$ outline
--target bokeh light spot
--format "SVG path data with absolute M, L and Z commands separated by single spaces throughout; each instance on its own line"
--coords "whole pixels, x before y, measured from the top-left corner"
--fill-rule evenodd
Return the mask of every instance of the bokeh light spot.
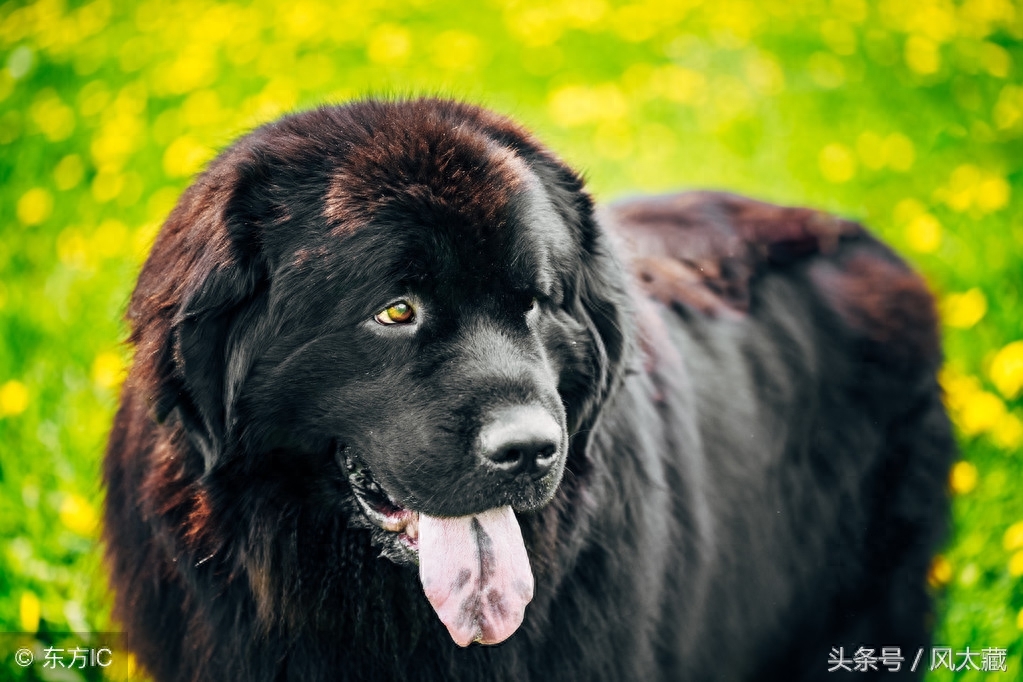
M 938 45 L 927 38 L 917 35 L 912 35 L 906 42 L 904 55 L 906 63 L 912 71 L 922 75 L 930 75 L 939 71 L 941 67 L 941 57 Z
M 991 438 L 995 445 L 1009 452 L 1016 452 L 1023 444 L 1023 419 L 1020 419 L 1016 414 L 1008 413 L 1001 418 L 991 431 Z
M 942 240 L 942 226 L 934 216 L 928 213 L 923 213 L 913 218 L 906 227 L 906 241 L 910 248 L 921 253 L 932 253 L 938 249 Z
M 953 467 L 950 474 L 950 486 L 953 492 L 960 495 L 966 494 L 974 490 L 978 481 L 978 474 L 976 466 L 969 462 L 963 461 L 959 461 Z
M 969 436 L 976 435 L 994 428 L 1007 413 L 1004 403 L 994 394 L 984 391 L 978 391 L 969 398 L 954 417 L 958 417 L 957 422 L 963 433 Z
M 19 622 L 22 632 L 34 633 L 38 630 L 41 617 L 41 605 L 38 597 L 33 591 L 24 591 L 21 596 L 19 603 Z
M 1023 339 L 1008 344 L 999 350 L 992 359 L 988 372 L 993 384 L 1006 399 L 1013 399 L 1023 392 Z
M 98 517 L 94 508 L 86 499 L 74 493 L 69 493 L 64 495 L 59 511 L 60 520 L 67 528 L 80 535 L 90 537 L 94 534 L 98 526 Z
M 166 174 L 172 178 L 191 176 L 198 172 L 213 155 L 213 151 L 186 134 L 174 140 L 167 148 L 163 157 L 163 167 Z
M 1023 548 L 1023 519 L 1011 525 L 1006 531 L 1003 537 L 1003 547 L 1008 551 L 1015 551 Z
M 462 31 L 450 30 L 440 33 L 434 40 L 432 46 L 432 60 L 435 65 L 446 70 L 467 72 L 478 68 L 482 63 L 483 52 L 481 42 L 473 35 Z
M 57 142 L 65 140 L 70 137 L 75 127 L 75 118 L 74 111 L 62 101 L 53 89 L 47 88 L 37 94 L 30 108 L 30 113 L 35 126 L 52 142 Z
M 412 48 L 412 38 L 410 33 L 402 27 L 390 24 L 384 24 L 376 28 L 370 35 L 367 44 L 367 55 L 371 62 L 387 66 L 400 65 L 408 59 Z
M 181 114 L 186 124 L 193 127 L 202 127 L 217 123 L 223 119 L 225 113 L 221 105 L 219 97 L 215 90 L 205 89 L 191 93 L 184 102 L 181 108 Z
M 105 203 L 117 197 L 120 193 L 123 187 L 124 179 L 120 173 L 107 171 L 102 171 L 94 177 L 91 187 L 92 197 L 99 203 Z
M 29 402 L 29 396 L 27 388 L 22 382 L 15 380 L 9 380 L 0 387 L 0 417 L 5 416 L 13 416 L 23 413 L 28 406 Z
M 1011 576 L 1016 577 L 1023 576 L 1023 551 L 1018 551 L 1012 555 L 1009 562 L 1008 569 Z
M 941 301 L 941 318 L 946 325 L 954 328 L 965 329 L 972 327 L 982 319 L 987 311 L 987 300 L 982 291 L 976 287 L 965 292 L 948 294 Z
M 821 87 L 832 89 L 840 87 L 845 83 L 846 75 L 845 68 L 840 59 L 827 52 L 818 52 L 810 56 L 808 70 L 811 77 Z
M 53 208 L 53 199 L 51 194 L 43 188 L 34 188 L 27 191 L 19 198 L 16 209 L 17 217 L 22 224 L 30 226 L 41 224 L 50 216 Z
M 125 363 L 119 354 L 112 352 L 102 352 L 96 356 L 92 365 L 91 375 L 95 385 L 103 389 L 110 389 L 118 386 L 123 382 L 125 371 Z
M 6 62 L 6 72 L 14 79 L 22 79 L 31 69 L 34 62 L 34 52 L 27 46 L 21 45 L 10 52 Z
M 89 264 L 89 255 L 87 243 L 78 229 L 72 227 L 64 229 L 58 236 L 56 246 L 57 254 L 60 261 L 66 266 L 74 268 L 86 268 Z
M 1006 78 L 1010 73 L 1012 66 L 1012 58 L 1009 52 L 1001 46 L 990 42 L 986 42 L 982 45 L 981 52 L 981 60 L 985 69 L 989 74 L 998 78 Z
M 85 169 L 81 157 L 76 154 L 71 154 L 62 158 L 54 168 L 54 180 L 58 189 L 65 191 L 72 189 L 78 185 L 83 178 Z
M 944 556 L 938 555 L 932 561 L 928 571 L 927 578 L 928 583 L 934 588 L 939 588 L 947 585 L 950 581 L 953 573 L 951 564 Z
M 844 183 L 849 181 L 856 175 L 856 161 L 851 151 L 845 145 L 833 143 L 824 147 L 819 154 L 818 159 L 819 168 L 824 178 L 833 183 Z
M 1009 130 L 1019 125 L 1023 120 L 1023 86 L 1006 85 L 1001 91 L 993 109 L 993 121 L 999 130 Z
M 124 252 L 128 245 L 128 229 L 121 221 L 114 219 L 105 219 L 98 227 L 90 240 L 90 251 L 103 258 L 109 258 L 117 256 Z
M 553 92 L 549 99 L 548 110 L 554 121 L 560 125 L 567 127 L 602 121 L 619 120 L 624 118 L 628 112 L 628 103 L 621 89 L 615 83 L 608 83 L 597 86 L 573 85 L 563 87 Z

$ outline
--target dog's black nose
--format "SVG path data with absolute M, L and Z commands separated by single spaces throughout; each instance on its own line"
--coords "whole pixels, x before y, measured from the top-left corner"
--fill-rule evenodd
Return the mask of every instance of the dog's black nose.
M 528 473 L 537 477 L 545 475 L 557 460 L 559 446 L 562 439 L 562 431 L 560 425 L 548 411 L 538 406 L 517 406 L 502 409 L 492 414 L 490 421 L 480 430 L 481 455 L 485 466 L 511 474 Z

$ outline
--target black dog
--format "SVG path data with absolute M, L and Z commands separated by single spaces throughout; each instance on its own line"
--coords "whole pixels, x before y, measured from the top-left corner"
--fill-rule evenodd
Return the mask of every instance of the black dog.
M 136 354 L 106 455 L 106 538 L 118 617 L 139 660 L 157 680 L 805 680 L 826 678 L 833 649 L 899 647 L 906 660 L 927 643 L 933 618 L 924 576 L 947 523 L 946 477 L 954 447 L 935 376 L 941 353 L 932 301 L 921 279 L 858 225 L 805 209 L 781 208 L 725 194 L 697 193 L 633 201 L 597 214 L 578 177 L 524 130 L 495 114 L 457 102 L 361 102 L 294 115 L 255 131 L 224 152 L 185 193 L 164 227 L 138 281 L 128 312 Z

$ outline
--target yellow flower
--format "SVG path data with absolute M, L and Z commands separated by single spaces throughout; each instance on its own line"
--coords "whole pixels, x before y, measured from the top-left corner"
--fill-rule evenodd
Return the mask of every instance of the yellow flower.
M 973 288 L 965 292 L 949 294 L 944 297 L 941 304 L 942 319 L 946 326 L 963 329 L 967 329 L 973 326 L 983 318 L 987 310 L 987 303 L 984 294 L 977 288 Z
M 1006 85 L 1001 91 L 998 99 L 993 110 L 993 121 L 998 128 L 1003 130 L 1015 127 L 1023 118 L 1023 87 L 1012 85 Z
M 40 621 L 41 611 L 41 606 L 38 598 L 32 591 L 24 591 L 21 596 L 20 601 L 20 625 L 23 632 L 35 633 L 38 629 Z
M 30 113 L 36 125 L 51 142 L 60 142 L 71 136 L 75 126 L 75 119 L 74 110 L 62 102 L 54 90 L 46 88 L 37 95 L 30 108 Z
M 926 212 L 926 208 L 919 200 L 912 198 L 907 198 L 900 201 L 895 207 L 893 211 L 893 217 L 895 222 L 900 225 L 908 224 L 909 221 L 921 214 Z M 883 144 L 879 137 L 877 137 L 877 144 Z
M 56 249 L 58 257 L 62 263 L 70 267 L 77 267 L 84 268 L 90 265 L 90 254 L 88 250 L 88 244 L 78 229 L 72 227 L 64 230 L 58 235 Z
M 977 468 L 972 464 L 965 461 L 959 461 L 953 467 L 950 476 L 950 486 L 955 494 L 965 494 L 971 492 L 976 486 L 978 478 Z
M 999 420 L 991 432 L 991 436 L 994 443 L 1003 449 L 1013 451 L 1023 445 L 1023 421 L 1014 414 L 1009 413 Z
M 1003 546 L 1008 551 L 1013 551 L 1023 549 L 1023 521 L 1018 521 L 1009 527 L 1006 531 L 1003 537 Z
M 81 496 L 73 493 L 65 495 L 59 511 L 60 519 L 65 526 L 79 535 L 91 536 L 96 529 L 98 520 L 97 515 L 91 504 Z
M 71 154 L 62 158 L 55 168 L 53 173 L 57 187 L 62 190 L 68 190 L 74 188 L 82 179 L 84 175 L 84 165 L 80 157 L 76 154 Z
M 1014 577 L 1023 576 L 1023 550 L 1014 553 L 1009 562 L 1008 567 L 1009 573 Z
M 1009 74 L 1012 64 L 1012 58 L 1008 51 L 994 43 L 986 42 L 982 44 L 981 55 L 981 60 L 985 69 L 993 76 L 1000 78 L 1006 78 Z
M 825 179 L 833 183 L 843 183 L 852 179 L 856 173 L 856 163 L 855 158 L 849 149 L 843 145 L 833 142 L 822 149 L 818 158 L 819 167 Z
M 1008 399 L 1014 399 L 1023 389 L 1023 341 L 1014 341 L 998 351 L 991 362 L 989 373 L 992 381 L 1001 394 Z
M 939 374 L 939 381 L 945 393 L 945 401 L 950 410 L 957 413 L 963 410 L 965 406 L 977 393 L 981 392 L 980 382 L 974 377 L 959 372 L 951 367 L 944 367 Z
M 94 382 L 98 387 L 106 389 L 113 388 L 119 385 L 124 380 L 124 364 L 121 358 L 118 354 L 111 352 L 105 352 L 98 354 L 93 363 L 92 370 L 92 377 Z
M 1023 630 L 1023 609 L 1021 609 L 1017 617 L 1016 623 L 1018 629 Z
M 200 127 L 217 123 L 222 119 L 225 113 L 215 90 L 205 89 L 192 92 L 183 103 L 181 109 L 182 117 L 189 127 Z
M 697 103 L 706 95 L 706 79 L 702 73 L 676 65 L 671 64 L 654 69 L 651 73 L 649 79 L 649 88 L 657 96 L 676 102 L 684 104 L 692 104 Z M 565 101 L 559 105 L 567 108 L 571 102 Z M 571 115 L 570 111 L 560 115 Z
M 1011 187 L 1006 179 L 998 175 L 991 175 L 979 183 L 976 189 L 976 204 L 982 212 L 989 213 L 1003 208 L 1008 204 L 1011 193 Z
M 973 395 L 963 404 L 961 409 L 956 416 L 958 425 L 965 435 L 971 436 L 993 429 L 1007 412 L 1005 405 L 998 397 L 991 393 L 984 391 L 980 391 Z
M 29 396 L 27 389 L 24 384 L 16 380 L 11 380 L 0 386 L 0 416 L 16 415 L 21 413 L 27 408 Z
M 1001 209 L 1008 205 L 1011 194 L 1010 184 L 999 172 L 984 170 L 972 164 L 963 164 L 956 168 L 951 175 L 947 185 L 938 189 L 934 194 L 955 211 L 962 212 L 973 209 L 982 214 L 990 213 Z
M 912 249 L 922 253 L 931 253 L 937 250 L 941 243 L 942 237 L 942 226 L 935 217 L 928 213 L 922 213 L 911 220 L 906 228 L 906 236 L 908 244 Z
M 128 229 L 122 222 L 115 219 L 104 219 L 90 238 L 90 249 L 99 256 L 109 258 L 119 255 L 128 247 Z
M 99 203 L 105 203 L 117 197 L 123 188 L 124 182 L 124 176 L 116 172 L 101 171 L 94 177 L 91 187 L 91 191 L 94 199 Z
M 212 150 L 187 135 L 175 139 L 168 147 L 163 156 L 163 167 L 169 177 L 183 177 L 190 176 L 198 172 L 202 167 L 213 155 Z
M 167 94 L 183 94 L 209 85 L 216 80 L 218 66 L 215 53 L 209 46 L 203 43 L 193 43 L 191 47 L 176 52 L 176 58 L 157 72 L 155 84 L 160 92 Z
M 19 221 L 25 225 L 37 225 L 46 220 L 52 212 L 53 200 L 49 192 L 41 188 L 32 188 L 21 196 L 17 203 L 16 211 Z
M 905 48 L 905 60 L 911 70 L 922 75 L 929 75 L 937 72 L 941 66 L 941 56 L 939 50 L 939 46 L 932 41 L 921 36 L 915 35 L 908 39 Z
M 476 68 L 482 60 L 483 52 L 481 43 L 476 36 L 462 31 L 452 30 L 440 33 L 433 41 L 433 62 L 442 69 L 457 71 L 470 71 Z
M 932 587 L 937 588 L 944 586 L 951 580 L 952 574 L 952 566 L 945 557 L 938 555 L 932 561 L 927 577 L 928 582 Z
M 400 65 L 406 61 L 411 51 L 412 39 L 408 30 L 395 25 L 385 24 L 376 28 L 370 36 L 367 45 L 367 53 L 370 60 L 375 63 L 385 65 Z
M 602 121 L 622 120 L 628 112 L 628 102 L 620 88 L 614 82 L 596 86 L 571 85 L 560 88 L 551 94 L 548 103 L 548 109 L 556 124 L 567 127 Z

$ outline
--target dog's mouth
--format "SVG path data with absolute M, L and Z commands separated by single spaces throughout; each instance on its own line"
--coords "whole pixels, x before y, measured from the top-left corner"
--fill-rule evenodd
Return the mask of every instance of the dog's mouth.
M 533 596 L 534 580 L 519 525 L 512 507 L 507 505 L 460 517 L 439 518 L 405 508 L 387 494 L 361 460 L 342 449 L 340 454 L 354 498 L 382 555 L 400 564 L 418 564 L 420 577 L 426 597 L 456 644 L 464 647 L 473 642 L 496 644 L 510 637 L 521 624 L 526 606 Z
M 390 533 L 396 534 L 398 543 L 414 555 L 418 553 L 419 523 L 419 513 L 405 508 L 388 495 L 374 479 L 368 467 L 358 459 L 347 453 L 343 453 L 343 462 L 354 497 L 366 519 L 379 528 Z M 392 557 L 399 560 L 411 558 L 406 556 Z

